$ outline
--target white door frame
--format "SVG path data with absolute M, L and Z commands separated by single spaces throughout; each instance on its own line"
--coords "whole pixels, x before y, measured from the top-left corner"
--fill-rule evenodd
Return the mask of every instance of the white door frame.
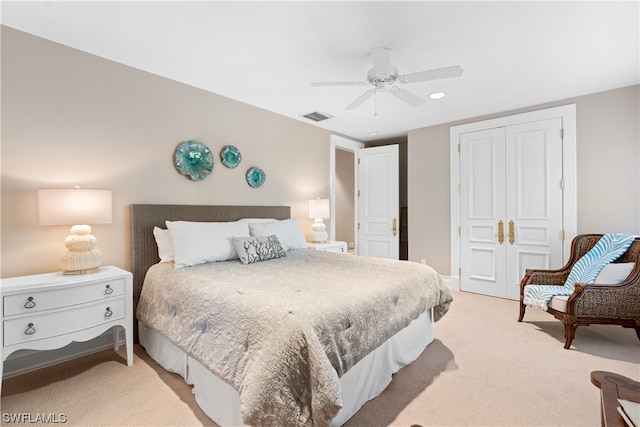
M 359 149 L 364 148 L 364 143 L 345 138 L 331 133 L 330 138 L 330 210 L 331 219 L 329 230 L 329 240 L 334 241 L 336 234 L 336 214 L 335 210 L 336 190 L 336 161 L 335 150 L 338 149 L 354 153 L 354 225 L 354 248 L 357 254 L 358 244 L 357 224 L 358 218 L 357 194 L 358 184 L 357 153 Z
M 459 283 L 460 253 L 460 187 L 459 142 L 460 134 L 470 132 L 526 122 L 542 120 L 558 117 L 562 117 L 563 127 L 563 174 L 564 180 L 563 221 L 565 234 L 564 247 L 564 263 L 570 251 L 571 240 L 577 235 L 577 186 L 576 145 L 577 141 L 576 132 L 576 104 L 567 105 L 513 115 L 450 127 L 450 197 L 451 219 L 450 239 L 451 243 L 451 277 Z

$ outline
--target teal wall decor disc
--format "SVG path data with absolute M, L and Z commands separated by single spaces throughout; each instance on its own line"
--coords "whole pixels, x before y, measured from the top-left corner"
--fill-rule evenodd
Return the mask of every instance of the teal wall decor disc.
M 261 186 L 265 182 L 266 176 L 263 170 L 257 167 L 251 167 L 247 172 L 246 178 L 248 185 L 253 188 L 257 188 Z
M 238 148 L 232 145 L 226 145 L 221 153 L 222 164 L 229 168 L 234 168 L 238 166 L 242 160 L 242 156 Z
M 190 176 L 193 181 L 201 181 L 213 171 L 214 165 L 214 159 L 211 150 L 205 145 L 197 141 L 191 140 L 181 143 L 177 148 L 175 154 L 175 163 L 177 168 L 182 174 Z

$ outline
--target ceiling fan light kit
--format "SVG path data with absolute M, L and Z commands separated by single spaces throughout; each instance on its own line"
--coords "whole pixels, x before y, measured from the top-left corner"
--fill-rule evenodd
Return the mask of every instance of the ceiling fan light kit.
M 372 85 L 377 87 L 380 85 L 385 84 L 389 85 L 395 83 L 398 78 L 398 71 L 396 67 L 390 66 L 388 72 L 380 72 L 374 68 L 368 71 L 367 76 L 367 81 Z
M 373 68 L 368 71 L 366 81 L 320 82 L 312 82 L 311 86 L 339 86 L 372 85 L 373 89 L 368 90 L 346 106 L 347 111 L 357 108 L 373 95 L 379 92 L 387 92 L 413 107 L 419 107 L 426 102 L 413 93 L 405 89 L 400 85 L 448 78 L 459 77 L 464 73 L 460 66 L 454 66 L 400 75 L 397 68 L 390 64 L 390 48 L 371 48 Z M 436 93 L 429 97 L 435 99 L 443 97 L 445 93 L 438 93 L 442 95 L 435 97 Z

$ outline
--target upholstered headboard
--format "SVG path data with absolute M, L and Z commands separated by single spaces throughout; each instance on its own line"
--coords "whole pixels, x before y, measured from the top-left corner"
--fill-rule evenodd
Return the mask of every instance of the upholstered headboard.
M 157 247 L 153 233 L 154 226 L 166 228 L 165 221 L 189 221 L 212 222 L 233 221 L 243 218 L 263 218 L 286 219 L 290 218 L 290 206 L 227 206 L 205 205 L 170 205 L 148 204 L 132 204 L 130 208 L 131 232 L 131 265 L 133 277 L 133 302 L 134 318 L 145 275 L 149 267 L 159 261 Z M 137 342 L 137 322 L 135 322 L 134 334 Z

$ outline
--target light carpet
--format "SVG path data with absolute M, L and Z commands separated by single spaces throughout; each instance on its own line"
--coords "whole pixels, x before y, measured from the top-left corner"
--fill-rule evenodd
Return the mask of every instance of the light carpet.
M 594 370 L 610 371 L 640 380 L 640 343 L 633 330 L 614 326 L 596 325 L 578 328 L 571 350 L 564 350 L 563 326 L 550 315 L 529 307 L 522 323 L 517 322 L 518 302 L 461 292 L 455 292 L 451 311 L 435 326 L 435 340 L 414 363 L 398 372 L 389 386 L 381 395 L 368 402 L 344 427 L 406 426 L 600 426 L 600 391 L 590 383 L 590 372 Z M 149 358 L 140 346 L 135 346 L 134 366 L 127 367 L 121 354 L 108 350 L 30 373 L 4 380 L 0 405 L 5 425 L 5 414 L 64 414 L 67 425 L 98 426 L 215 426 L 198 407 L 188 385 L 178 376 L 165 371 Z

